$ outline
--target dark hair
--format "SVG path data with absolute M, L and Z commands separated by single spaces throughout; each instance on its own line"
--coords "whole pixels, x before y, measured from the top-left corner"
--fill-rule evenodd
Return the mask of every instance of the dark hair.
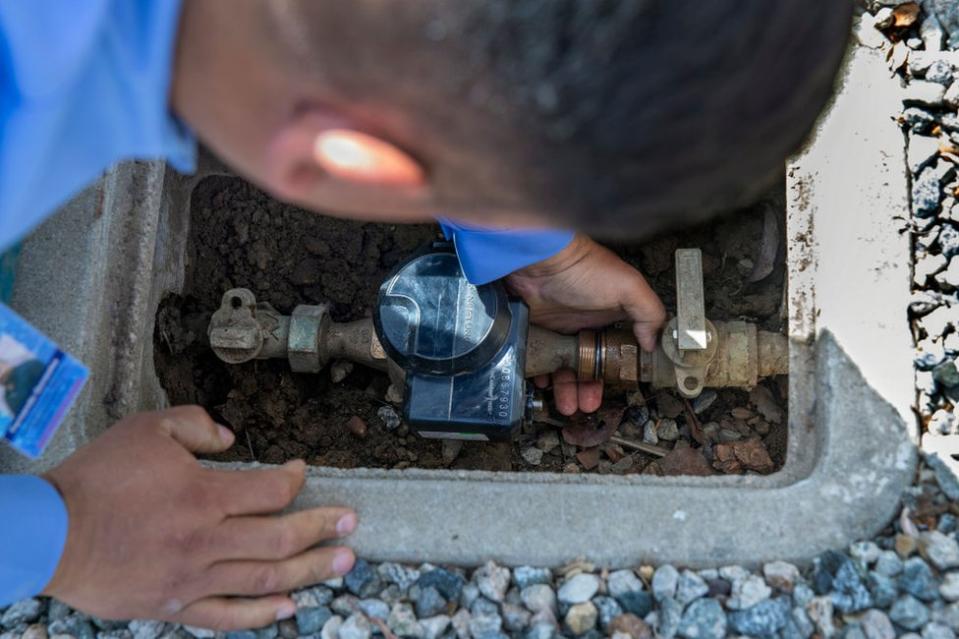
M 834 80 L 847 43 L 853 5 L 849 0 L 406 0 L 400 3 L 383 0 L 306 0 L 297 6 L 308 44 L 302 52 L 333 91 L 330 98 L 354 106 L 358 112 L 379 113 L 429 159 L 440 158 L 433 168 L 438 191 L 452 202 L 466 204 L 479 193 L 496 191 L 503 206 L 534 199 L 564 221 L 583 229 L 604 232 L 644 232 L 678 221 L 688 222 L 755 197 L 782 171 L 786 156 L 797 149 L 832 93 Z

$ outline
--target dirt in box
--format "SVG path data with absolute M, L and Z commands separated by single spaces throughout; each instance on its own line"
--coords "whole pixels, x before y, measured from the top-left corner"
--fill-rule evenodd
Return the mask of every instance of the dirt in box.
M 319 374 L 293 374 L 283 360 L 260 360 L 241 365 L 225 365 L 211 351 L 206 337 L 209 319 L 227 288 L 246 287 L 287 315 L 298 304 L 329 303 L 335 322 L 369 316 L 380 282 L 399 262 L 439 234 L 435 225 L 384 225 L 331 218 L 281 204 L 238 178 L 213 177 L 203 180 L 193 192 L 185 290 L 162 301 L 157 317 L 154 348 L 157 371 L 172 404 L 197 403 L 237 433 L 236 445 L 217 459 L 278 463 L 299 457 L 314 465 L 342 467 L 441 468 L 529 471 L 682 474 L 770 472 L 783 465 L 786 447 L 786 377 L 766 381 L 754 391 L 720 390 L 688 405 L 669 392 L 607 390 L 603 409 L 594 417 L 577 416 L 564 437 L 560 427 L 569 422 L 558 415 L 528 427 L 510 443 L 447 443 L 419 438 L 404 424 L 389 432 L 378 412 L 387 402 L 388 377 L 357 365 L 338 383 L 333 383 L 328 369 Z M 740 318 L 758 322 L 764 330 L 781 330 L 783 313 L 782 193 L 778 191 L 751 208 L 684 232 L 666 234 L 636 245 L 612 246 L 622 257 L 642 271 L 670 310 L 675 310 L 673 255 L 676 247 L 702 248 L 708 317 L 715 319 Z M 575 431 L 605 422 L 617 424 L 620 437 L 651 442 L 673 451 L 663 460 L 609 443 L 578 447 Z M 743 446 L 750 460 L 761 459 L 759 464 L 739 463 L 735 454 Z

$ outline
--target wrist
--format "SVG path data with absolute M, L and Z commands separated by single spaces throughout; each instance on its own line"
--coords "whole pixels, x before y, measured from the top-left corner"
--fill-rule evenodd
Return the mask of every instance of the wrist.
M 577 232 L 567 246 L 557 253 L 548 258 L 525 267 L 514 272 L 511 277 L 532 278 L 548 277 L 567 270 L 585 259 L 593 250 L 596 245 L 589 237 Z

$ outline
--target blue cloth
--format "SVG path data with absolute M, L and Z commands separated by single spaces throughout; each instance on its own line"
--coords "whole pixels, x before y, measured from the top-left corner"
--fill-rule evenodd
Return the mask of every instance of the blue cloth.
M 168 97 L 180 3 L 176 0 L 0 0 L 0 249 L 7 248 L 31 230 L 59 205 L 94 180 L 113 163 L 124 158 L 166 158 L 179 170 L 192 171 L 195 164 L 195 140 L 168 111 Z M 51 578 L 60 558 L 68 530 L 67 511 L 59 494 L 43 479 L 29 476 L 0 476 L 0 517 L 5 522 L 0 531 L 0 606 L 39 593 Z
M 483 284 L 503 277 L 519 269 L 549 258 L 564 249 L 573 240 L 574 232 L 561 230 L 519 230 L 485 229 L 441 218 L 440 223 L 446 238 L 454 243 L 464 274 L 473 284 Z
M 15 601 L 35 595 L 45 587 L 54 574 L 66 541 L 68 525 L 67 510 L 61 497 L 54 487 L 42 478 L 28 475 L 0 475 L 0 512 L 4 513 L 3 518 L 4 523 L 0 535 L 0 606 L 5 606 Z
M 180 0 L 0 0 L 0 249 L 11 246 L 48 216 L 55 208 L 102 174 L 111 164 L 126 158 L 166 158 L 176 169 L 189 173 L 195 169 L 196 139 L 167 110 Z M 59 495 L 42 479 L 24 476 L 0 476 L 0 513 L 5 524 L 0 530 L 0 605 L 40 592 L 54 572 L 67 535 L 67 512 Z M 480 284 L 555 254 L 570 242 L 571 232 L 511 232 L 480 229 L 444 221 L 444 231 L 456 243 L 467 277 Z

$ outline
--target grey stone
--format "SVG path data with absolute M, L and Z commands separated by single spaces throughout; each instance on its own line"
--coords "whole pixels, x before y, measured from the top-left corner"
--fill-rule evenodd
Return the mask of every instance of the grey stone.
M 528 446 L 522 450 L 521 455 L 524 460 L 531 465 L 535 466 L 539 466 L 542 462 L 544 451 L 536 446 Z
M 465 583 L 463 576 L 443 568 L 435 568 L 435 569 L 423 572 L 415 584 L 422 588 L 432 586 L 436 588 L 447 600 L 454 601 L 459 599 L 462 590 Z
M 655 420 L 648 420 L 643 427 L 643 442 L 650 444 L 655 445 L 659 442 L 656 424 Z
M 937 137 L 913 134 L 909 136 L 909 141 L 907 149 L 907 159 L 910 170 L 914 176 L 922 169 L 936 161 L 939 156 L 939 150 L 940 142 Z
M 451 618 L 451 625 L 459 639 L 468 639 L 471 637 L 470 628 L 471 615 L 468 610 L 460 609 Z
M 776 599 L 768 599 L 760 602 L 755 605 L 745 609 L 732 612 L 728 615 L 728 622 L 731 629 L 737 633 L 756 637 L 773 635 L 785 626 L 787 622 L 791 617 L 791 605 L 787 597 L 781 597 Z
M 913 557 L 904 561 L 903 570 L 898 579 L 898 585 L 901 590 L 923 601 L 932 601 L 938 596 L 938 586 L 931 570 L 924 560 L 919 557 Z
M 720 603 L 714 599 L 698 599 L 690 604 L 683 614 L 678 630 L 678 634 L 686 639 L 724 639 L 727 627 L 727 619 Z
M 490 614 L 478 615 L 474 614 L 470 617 L 468 627 L 471 634 L 475 639 L 498 634 L 502 628 L 502 618 L 497 614 Z
M 627 570 L 618 570 L 610 573 L 607 579 L 607 588 L 610 595 L 617 598 L 624 593 L 631 593 L 643 590 L 643 584 L 636 575 L 634 571 L 626 569 Z
M 439 639 L 451 625 L 451 618 L 446 614 L 420 619 L 420 624 L 423 629 L 423 639 Z
M 679 573 L 676 568 L 669 564 L 665 564 L 656 569 L 651 582 L 651 586 L 653 597 L 660 602 L 668 598 L 674 598 L 679 579 Z
M 35 622 L 39 617 L 43 609 L 43 605 L 41 601 L 35 598 L 30 598 L 15 602 L 5 611 L 0 619 L 0 623 L 4 628 L 9 629 L 13 628 L 21 624 L 27 624 Z
M 414 600 L 416 608 L 416 613 L 418 617 L 430 617 L 435 616 L 445 611 L 447 607 L 447 601 L 435 587 L 431 586 L 419 589 L 418 595 Z M 387 618 L 389 611 L 387 611 L 387 614 L 381 618 Z
M 954 501 L 959 501 L 959 478 L 944 461 L 940 458 L 938 454 L 925 454 L 924 458 L 928 466 L 933 469 L 937 483 L 945 495 L 950 499 Z
M 342 624 L 339 629 L 338 635 L 339 639 L 369 639 L 372 633 L 372 626 L 367 618 L 360 614 L 353 614 L 346 619 Z
M 366 560 L 357 558 L 352 569 L 344 578 L 344 583 L 347 590 L 358 597 L 369 597 L 374 595 L 382 589 L 382 584 L 377 573 Z
M 340 630 L 345 620 L 340 615 L 333 615 L 324 625 L 320 633 L 320 639 L 337 639 L 340 635 Z
M 376 599 L 364 599 L 359 601 L 357 605 L 362 613 L 371 618 L 378 618 L 383 620 L 387 620 L 390 612 L 390 607 L 386 602 Z
M 401 424 L 401 419 L 395 408 L 389 405 L 382 405 L 377 411 L 377 416 L 379 417 L 387 431 L 395 431 Z
M 795 585 L 793 592 L 793 598 L 796 605 L 805 607 L 815 596 L 815 592 L 805 582 L 800 582 Z
M 52 622 L 48 626 L 48 632 L 51 636 L 56 635 L 70 635 L 78 639 L 95 639 L 95 634 L 92 625 L 88 619 L 84 615 L 77 613 L 73 613 L 65 617 Z M 184 630 L 188 627 L 184 625 Z
M 129 624 L 129 628 L 135 639 L 158 639 L 163 633 L 166 627 L 166 623 L 161 621 L 149 620 L 132 620 Z
M 465 583 L 462 587 L 459 598 L 460 606 L 464 608 L 470 608 L 475 600 L 480 597 L 479 588 L 473 583 Z
M 902 596 L 895 602 L 890 610 L 889 615 L 890 619 L 898 625 L 908 630 L 918 630 L 929 620 L 929 609 L 916 598 L 908 594 Z
M 48 639 L 48 633 L 45 625 L 38 623 L 37 624 L 33 624 L 27 627 L 23 632 L 20 639 Z M 133 633 L 129 633 L 131 637 Z
M 505 629 L 511 632 L 518 632 L 528 625 L 531 617 L 531 613 L 520 605 L 509 603 L 503 603 L 501 609 L 501 614 Z
M 894 578 L 883 575 L 877 572 L 873 572 L 868 575 L 868 585 L 873 601 L 873 605 L 884 608 L 890 606 L 895 601 L 899 594 L 897 583 Z
M 422 638 L 424 632 L 423 628 L 418 622 L 412 608 L 409 604 L 401 603 L 397 603 L 392 606 L 387 622 L 388 627 L 399 637 L 410 637 L 416 639 Z
M 359 598 L 353 595 L 348 594 L 344 594 L 337 597 L 331 602 L 330 606 L 333 612 L 345 618 L 347 618 L 355 612 L 359 610 Z
M 834 591 L 831 595 L 836 609 L 846 614 L 866 609 L 873 605 L 873 598 L 860 573 L 852 561 L 848 560 L 840 565 L 834 577 L 832 586 Z
M 597 609 L 600 627 L 605 630 L 612 620 L 624 612 L 619 603 L 614 598 L 607 596 L 597 596 L 592 600 Z
M 922 639 L 955 639 L 955 633 L 950 627 L 944 624 L 935 622 L 929 622 L 923 626 L 921 633 Z
M 580 573 L 572 577 L 564 582 L 558 591 L 558 598 L 560 602 L 568 604 L 577 604 L 585 602 L 591 599 L 599 589 L 600 583 L 599 578 L 594 575 L 586 573 Z
M 499 605 L 483 597 L 478 597 L 471 606 L 470 611 L 473 616 L 494 615 L 499 615 Z
M 659 602 L 660 606 L 656 622 L 656 634 L 659 639 L 671 639 L 677 634 L 682 620 L 683 606 L 673 598 L 666 598 Z
M 867 639 L 895 639 L 896 635 L 895 630 L 887 615 L 883 611 L 875 609 L 870 609 L 864 613 L 860 619 L 860 626 L 866 638 Z
M 954 360 L 949 359 L 933 367 L 933 378 L 941 387 L 949 389 L 959 387 L 959 370 Z
M 392 562 L 384 562 L 377 566 L 377 571 L 383 581 L 387 583 L 397 585 L 401 590 L 405 591 L 419 579 L 420 575 L 418 570 Z
M 858 562 L 862 567 L 867 568 L 877 561 L 881 552 L 880 548 L 872 541 L 860 541 L 850 545 L 849 550 L 850 556 Z
M 959 254 L 959 231 L 953 226 L 945 223 L 941 228 L 937 241 L 940 247 L 942 255 L 949 259 Z
M 295 616 L 297 626 L 301 635 L 314 634 L 320 632 L 325 623 L 334 615 L 328 606 L 308 607 L 297 606 Z
M 660 440 L 667 441 L 675 441 L 679 438 L 680 434 L 679 428 L 675 420 L 671 419 L 661 419 L 657 429 L 657 435 Z
M 926 80 L 938 83 L 948 87 L 951 84 L 953 79 L 953 71 L 951 65 L 943 60 L 937 60 L 930 65 L 926 72 Z
M 685 606 L 705 595 L 709 592 L 709 587 L 705 580 L 697 574 L 689 570 L 684 570 L 680 576 L 676 590 L 675 598 L 681 605 Z
M 517 587 L 521 590 L 533 584 L 550 584 L 552 580 L 552 573 L 548 568 L 544 568 L 528 566 L 521 566 L 513 569 L 513 580 Z
M 933 82 L 921 80 L 913 80 L 907 86 L 903 94 L 903 102 L 906 104 L 919 104 L 931 106 L 937 106 L 943 103 L 946 89 L 943 85 Z
M 798 568 L 793 564 L 783 561 L 777 561 L 773 562 L 769 562 L 763 565 L 763 575 L 768 585 L 785 592 L 792 592 L 795 584 L 800 576 Z
M 939 587 L 939 593 L 945 600 L 951 602 L 959 600 L 959 571 L 947 572 L 943 577 L 942 582 Z
M 836 631 L 833 619 L 834 611 L 832 600 L 826 596 L 819 596 L 813 598 L 806 604 L 805 611 L 815 626 L 819 634 L 825 639 L 829 639 L 835 635 Z
M 545 584 L 533 584 L 521 590 L 521 597 L 524 605 L 530 610 L 535 613 L 545 609 L 555 613 L 556 609 L 556 596 L 551 587 Z
M 693 410 L 698 415 L 706 411 L 716 400 L 718 398 L 718 394 L 713 389 L 705 389 L 692 403 Z
M 815 626 L 803 606 L 793 607 L 792 614 L 792 619 L 797 635 L 803 639 L 809 639 L 816 630 Z
M 935 216 L 938 210 L 942 191 L 940 178 L 933 167 L 925 167 L 913 182 L 912 191 L 912 209 L 914 217 L 925 218 Z
M 772 591 L 762 578 L 757 575 L 749 575 L 748 577 L 734 582 L 732 588 L 730 597 L 725 604 L 730 610 L 739 610 L 749 608 L 769 598 L 772 593 Z
M 921 534 L 920 543 L 923 548 L 926 557 L 938 570 L 945 570 L 959 566 L 959 544 L 954 537 L 946 535 L 936 530 Z

